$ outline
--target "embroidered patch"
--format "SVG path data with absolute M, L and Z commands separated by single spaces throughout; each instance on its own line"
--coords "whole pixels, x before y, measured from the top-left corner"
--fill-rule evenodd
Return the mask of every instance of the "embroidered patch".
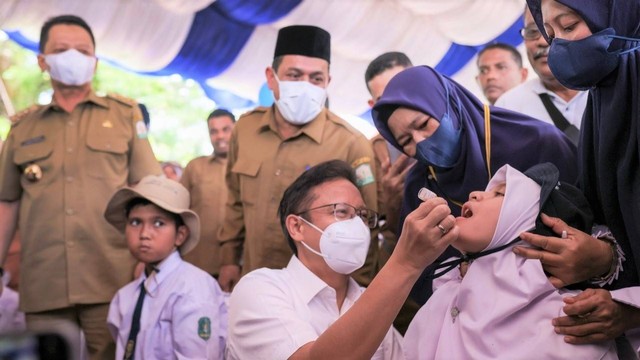
M 145 124 L 142 120 L 136 122 L 136 130 L 138 138 L 142 139 L 146 139 L 148 134 L 147 128 Z
M 355 168 L 356 178 L 356 182 L 359 188 L 360 187 L 367 185 L 375 181 L 373 173 L 371 167 L 369 163 L 363 163 Z
M 198 336 L 203 339 L 207 340 L 210 338 L 211 334 L 211 322 L 209 318 L 210 317 L 201 317 L 198 321 Z

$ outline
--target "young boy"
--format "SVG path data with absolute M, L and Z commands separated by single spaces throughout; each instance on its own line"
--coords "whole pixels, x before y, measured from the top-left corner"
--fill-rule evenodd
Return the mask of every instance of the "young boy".
M 182 260 L 181 256 L 194 248 L 199 239 L 199 220 L 197 215 L 189 209 L 190 198 L 187 190 L 179 183 L 160 176 L 146 176 L 136 186 L 122 188 L 113 195 L 105 211 L 105 219 L 125 235 L 129 249 L 133 256 L 146 266 L 141 276 L 118 291 L 111 303 L 108 318 L 108 325 L 117 345 L 116 359 L 163 359 L 178 358 L 201 359 L 222 359 L 226 336 L 227 313 L 222 293 L 217 283 L 209 274 Z
M 451 244 L 466 256 L 461 259 L 469 262 L 465 275 L 455 266 L 460 263 L 459 259 L 445 262 L 443 272 L 450 271 L 434 281 L 435 292 L 414 318 L 405 336 L 404 348 L 407 359 L 599 359 L 617 359 L 614 341 L 606 341 L 596 344 L 574 345 L 566 343 L 564 337 L 553 330 L 552 319 L 562 315 L 565 296 L 580 292 L 555 288 L 548 279 L 539 260 L 528 260 L 515 254 L 511 248 L 520 241 L 519 234 L 528 231 L 547 236 L 555 232 L 540 221 L 540 213 L 562 219 L 567 225 L 562 237 L 573 237 L 577 230 L 591 230 L 592 216 L 587 201 L 577 188 L 558 181 L 558 170 L 550 163 L 535 166 L 523 173 L 505 164 L 491 179 L 485 191 L 474 191 L 469 196 L 469 201 L 462 206 L 462 215 L 455 220 L 460 234 Z

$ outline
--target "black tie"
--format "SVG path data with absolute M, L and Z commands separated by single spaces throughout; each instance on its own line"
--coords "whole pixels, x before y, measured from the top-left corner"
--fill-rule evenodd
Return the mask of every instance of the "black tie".
M 134 359 L 134 355 L 136 343 L 136 338 L 140 329 L 140 320 L 142 308 L 146 292 L 144 282 L 141 285 L 140 293 L 134 310 L 131 327 L 126 347 L 124 356 L 124 360 L 130 360 Z

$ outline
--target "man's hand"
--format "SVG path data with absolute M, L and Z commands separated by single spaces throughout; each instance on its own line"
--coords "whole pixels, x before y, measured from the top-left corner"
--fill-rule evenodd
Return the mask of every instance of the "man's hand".
M 553 323 L 556 333 L 565 335 L 564 341 L 571 344 L 589 344 L 614 339 L 630 329 L 638 327 L 640 323 L 640 309 L 614 301 L 609 291 L 602 289 L 588 289 L 577 295 L 563 299 L 565 304 L 563 311 L 568 315 L 553 319 Z
M 567 238 L 553 237 L 547 237 L 526 232 L 520 235 L 521 239 L 540 249 L 518 246 L 512 250 L 517 254 L 526 258 L 540 260 L 545 271 L 552 275 L 548 278 L 554 287 L 560 288 L 599 276 L 608 272 L 613 260 L 610 245 L 603 241 L 596 239 L 585 233 L 569 226 L 559 218 L 555 218 L 542 214 L 543 223 L 551 228 L 557 235 L 566 230 Z
M 421 272 L 425 267 L 433 262 L 447 247 L 451 243 L 457 239 L 459 233 L 459 229 L 445 199 L 437 197 L 421 203 L 419 207 L 407 216 L 404 223 L 402 233 L 390 260 L 394 259 L 405 266 L 410 265 L 413 269 L 417 269 Z
M 222 265 L 220 269 L 218 280 L 220 286 L 223 291 L 228 292 L 232 292 L 233 288 L 238 282 L 240 278 L 240 266 L 236 265 Z

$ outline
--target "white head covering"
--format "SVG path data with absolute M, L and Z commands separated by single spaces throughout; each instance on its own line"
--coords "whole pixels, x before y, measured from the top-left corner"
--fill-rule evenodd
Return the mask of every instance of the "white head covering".
M 406 359 L 523 359 L 530 358 L 549 359 L 554 358 L 601 359 L 613 344 L 575 346 L 565 343 L 562 336 L 555 333 L 551 322 L 553 318 L 563 315 L 563 298 L 567 293 L 554 288 L 548 280 L 538 260 L 528 260 L 513 253 L 510 247 L 474 260 L 463 280 L 457 268 L 451 271 L 434 283 L 434 287 L 441 283 L 430 299 L 419 311 L 411 323 L 403 340 Z M 486 251 L 509 243 L 525 231 L 533 229 L 540 210 L 540 198 L 541 188 L 536 182 L 510 166 L 505 165 L 496 173 L 487 186 L 488 190 L 503 182 L 507 184 L 504 198 L 495 233 Z

